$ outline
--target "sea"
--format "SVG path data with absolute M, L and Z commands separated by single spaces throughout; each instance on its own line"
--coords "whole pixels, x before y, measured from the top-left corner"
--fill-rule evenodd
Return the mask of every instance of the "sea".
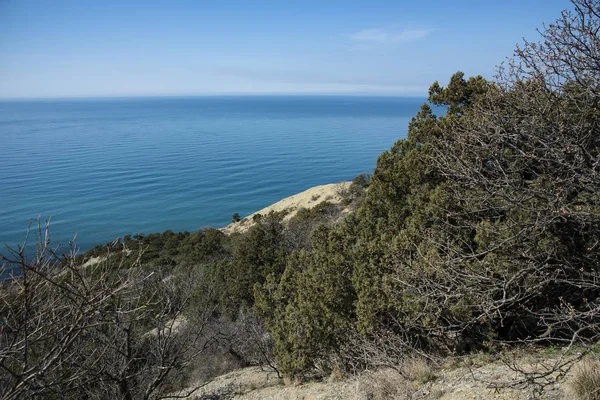
M 49 231 L 53 245 L 65 245 L 74 239 L 80 252 L 129 234 L 171 231 L 195 231 L 204 227 L 219 227 L 229 224 L 233 213 L 248 215 L 281 199 L 317 185 L 347 181 L 364 172 L 371 173 L 380 154 L 406 135 L 408 123 L 426 99 L 415 97 L 302 96 L 216 96 L 212 97 L 75 99 L 0 101 L 0 243 L 12 248 L 23 244 L 29 226 L 50 219 Z M 33 246 L 32 235 L 27 246 Z

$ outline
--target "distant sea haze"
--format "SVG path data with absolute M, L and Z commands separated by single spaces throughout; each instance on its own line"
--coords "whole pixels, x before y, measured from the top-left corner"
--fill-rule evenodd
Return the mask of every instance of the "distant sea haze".
M 363 172 L 372 172 L 379 154 L 405 135 L 408 123 L 425 100 L 419 98 L 375 97 L 266 96 L 262 97 L 226 97 L 0 101 L 0 242 L 13 246 L 23 241 L 29 221 L 39 216 L 43 219 L 51 217 L 51 234 L 54 242 L 66 243 L 77 234 L 76 242 L 82 251 L 128 234 L 173 231 L 194 231 L 206 226 L 221 227 L 230 222 L 232 213 L 237 212 L 244 216 L 286 197 L 316 185 L 349 180 Z

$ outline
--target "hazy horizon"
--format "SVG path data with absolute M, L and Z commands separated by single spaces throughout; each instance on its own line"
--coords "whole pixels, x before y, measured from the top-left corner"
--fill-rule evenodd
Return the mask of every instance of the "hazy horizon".
M 213 3 L 186 1 L 172 3 L 164 1 L 93 2 L 66 0 L 49 3 L 38 0 L 7 1 L 0 3 L 0 97 L 7 100 L 27 99 L 209 96 L 284 95 L 426 96 L 428 87 L 436 80 L 443 82 L 457 71 L 492 78 L 498 65 L 508 57 L 523 37 L 534 40 L 538 37 L 535 28 L 554 20 L 561 10 L 571 6 L 567 0 L 533 0 L 525 3 L 511 0 L 502 3 L 476 2 L 465 0 L 452 2 L 434 1 L 420 4 L 379 1 L 285 2 L 264 1 L 254 5 L 239 1 Z
M 393 94 L 385 94 L 377 93 L 373 94 L 353 93 L 279 93 L 204 93 L 206 94 L 156 95 L 127 95 L 115 96 L 89 95 L 66 97 L 0 97 L 0 102 L 37 101 L 42 101 L 63 100 L 67 101 L 74 100 L 125 100 L 130 99 L 134 100 L 139 99 L 168 99 L 205 98 L 220 97 L 225 98 L 229 97 L 233 98 L 238 97 L 327 97 L 338 98 L 351 97 L 374 98 L 404 98 L 421 99 L 426 100 L 428 96 L 417 94 L 413 95 Z

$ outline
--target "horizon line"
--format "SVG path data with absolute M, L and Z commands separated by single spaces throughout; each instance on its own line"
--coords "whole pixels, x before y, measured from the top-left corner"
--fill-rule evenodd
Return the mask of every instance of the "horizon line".
M 374 97 L 421 98 L 427 98 L 426 94 L 421 95 L 417 94 L 399 94 L 377 93 L 323 93 L 319 92 L 313 93 L 297 93 L 293 92 L 287 93 L 270 93 L 215 93 L 193 94 L 176 94 L 128 95 L 109 95 L 55 96 L 27 97 L 4 97 L 0 96 L 0 101 L 18 101 L 41 100 L 81 100 L 124 99 L 142 99 L 175 98 L 189 98 L 212 97 Z

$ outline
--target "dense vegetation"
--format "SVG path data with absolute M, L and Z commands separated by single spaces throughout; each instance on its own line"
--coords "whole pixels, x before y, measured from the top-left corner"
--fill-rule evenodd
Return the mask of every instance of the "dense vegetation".
M 429 90 L 429 103 L 447 108 L 444 116 L 436 116 L 426 103 L 409 124 L 408 135 L 380 156 L 372 176 L 359 175 L 345 194 L 353 213 L 341 215 L 341 206 L 324 203 L 285 222 L 281 213 L 255 217 L 256 224 L 244 234 L 225 235 L 216 229 L 129 237 L 109 246 L 99 247 L 78 258 L 50 262 L 29 260 L 18 250 L 11 256 L 25 271 L 26 280 L 7 283 L 0 314 L 4 320 L 0 331 L 0 363 L 0 389 L 6 398 L 36 394 L 61 396 L 87 388 L 89 397 L 110 393 L 126 398 L 153 398 L 175 387 L 169 372 L 192 370 L 201 352 L 209 362 L 231 356 L 241 365 L 264 363 L 291 377 L 334 371 L 354 371 L 373 364 L 392 363 L 412 352 L 441 355 L 527 343 L 570 345 L 578 342 L 590 352 L 600 333 L 600 182 L 600 37 L 600 5 L 597 0 L 573 0 L 575 9 L 541 31 L 543 42 L 524 44 L 494 82 L 456 72 L 445 87 L 436 81 Z M 63 330 L 31 339 L 31 315 L 48 315 L 43 295 L 64 307 L 76 307 L 82 312 L 56 319 L 56 324 L 81 323 L 80 332 L 94 339 L 69 349 L 82 337 Z M 103 354 L 122 361 L 119 371 L 88 361 Z M 187 334 L 172 335 L 167 326 L 179 317 L 187 321 Z M 93 257 L 100 257 L 102 267 L 78 267 Z M 21 283 L 37 285 L 34 292 L 16 288 Z M 46 357 L 61 348 L 66 348 L 56 360 Z M 67 304 L 56 293 L 70 293 Z M 254 335 L 253 345 L 240 340 Z M 148 335 L 149 329 L 158 329 L 156 336 Z M 156 356 L 149 348 L 163 349 Z M 108 318 L 97 317 L 100 309 Z

